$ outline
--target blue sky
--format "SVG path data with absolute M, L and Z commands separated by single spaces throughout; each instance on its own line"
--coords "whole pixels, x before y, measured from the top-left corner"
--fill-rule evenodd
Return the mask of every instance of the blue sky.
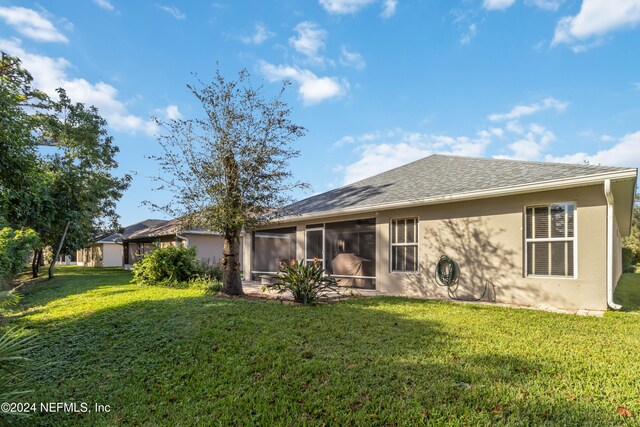
M 264 80 L 267 93 L 275 92 L 284 77 L 294 82 L 287 95 L 295 121 L 309 130 L 297 144 L 302 154 L 290 165 L 295 176 L 310 183 L 317 194 L 433 153 L 601 164 L 639 167 L 640 155 L 640 0 L 467 0 L 455 1 L 362 0 L 156 1 L 93 0 L 22 2 L 0 0 L 0 49 L 21 57 L 40 88 L 49 92 L 63 85 L 73 100 L 96 105 L 109 123 L 109 129 L 120 148 L 120 173 L 135 172 L 133 184 L 118 206 L 123 225 L 151 217 L 166 217 L 141 205 L 144 200 L 166 201 L 168 195 L 150 191 L 155 186 L 149 177 L 160 173 L 156 163 L 144 157 L 158 152 L 152 116 L 171 118 L 196 116 L 202 112 L 185 85 L 194 82 L 193 72 L 205 81 L 212 79 L 217 61 L 227 78 L 246 66 L 256 82 Z

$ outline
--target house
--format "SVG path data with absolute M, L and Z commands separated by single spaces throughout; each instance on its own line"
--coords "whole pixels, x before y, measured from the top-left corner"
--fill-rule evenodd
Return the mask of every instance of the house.
M 121 238 L 122 245 L 121 260 L 123 268 L 130 269 L 138 259 L 158 247 L 176 246 L 181 243 L 187 247 L 196 246 L 196 256 L 202 264 L 212 265 L 220 261 L 223 256 L 223 236 L 217 232 L 199 229 L 194 229 L 186 227 L 180 217 L 158 225 L 129 234 Z M 239 256 L 242 261 L 242 248 Z
M 100 267 L 121 267 L 123 259 L 123 252 L 121 240 L 124 236 L 158 226 L 167 222 L 166 220 L 148 219 L 124 228 L 121 233 L 115 233 L 98 237 L 88 245 L 76 252 L 77 265 L 83 266 Z
M 515 305 L 598 310 L 619 307 L 613 303 L 613 291 L 621 272 L 621 238 L 630 233 L 638 169 L 433 155 L 355 183 L 301 200 L 288 206 L 280 217 L 270 225 L 244 237 L 244 277 L 278 273 L 278 263 L 290 259 L 321 262 L 327 272 L 340 279 L 342 285 L 373 289 L 385 293 L 435 298 L 479 299 Z M 440 285 L 435 277 L 435 268 L 443 254 L 456 262 L 459 276 L 457 290 Z

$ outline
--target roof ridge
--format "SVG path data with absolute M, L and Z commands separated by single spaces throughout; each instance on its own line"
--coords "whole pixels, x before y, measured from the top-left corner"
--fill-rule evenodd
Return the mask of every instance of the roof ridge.
M 616 169 L 621 171 L 626 170 L 637 169 L 624 167 L 603 165 L 601 164 L 595 165 L 587 163 L 573 163 L 553 161 L 535 160 L 531 160 L 513 159 L 496 157 L 467 156 L 452 154 L 448 154 L 436 153 L 418 160 L 420 160 L 434 156 L 481 160 L 484 161 L 494 161 L 518 163 L 531 164 L 551 165 L 556 166 L 578 166 L 592 168 L 603 168 Z

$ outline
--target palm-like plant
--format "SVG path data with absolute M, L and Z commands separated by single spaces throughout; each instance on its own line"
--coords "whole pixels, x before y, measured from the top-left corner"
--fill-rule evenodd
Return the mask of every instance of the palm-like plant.
M 35 336 L 26 334 L 22 328 L 16 327 L 12 327 L 5 331 L 0 337 L 0 402 L 10 402 L 32 391 L 27 389 L 24 381 L 18 373 L 24 364 L 29 361 L 27 353 L 31 347 L 31 342 Z M 19 294 L 12 290 L 10 291 L 0 291 L 0 308 L 15 305 L 19 300 Z M 6 415 L 22 415 L 20 414 L 4 413 L 0 415 L 0 419 Z
M 293 260 L 288 264 L 282 265 L 280 273 L 275 276 L 275 282 L 264 287 L 275 289 L 280 293 L 287 292 L 291 292 L 295 301 L 305 304 L 312 304 L 317 302 L 319 298 L 332 291 L 338 291 L 337 282 L 335 278 L 325 274 L 319 262 L 308 263 Z

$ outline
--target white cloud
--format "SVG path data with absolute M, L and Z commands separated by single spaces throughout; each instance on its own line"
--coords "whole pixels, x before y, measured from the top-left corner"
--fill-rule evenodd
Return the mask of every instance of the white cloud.
M 309 21 L 299 23 L 293 30 L 298 34 L 289 39 L 289 43 L 295 50 L 304 55 L 314 64 L 322 64 L 324 61 L 324 57 L 319 53 L 325 49 L 325 41 L 328 35 L 328 33 L 317 24 Z
M 172 6 L 162 5 L 157 5 L 158 8 L 168 13 L 178 20 L 182 20 L 186 18 L 186 15 L 177 8 Z
M 171 104 L 166 107 L 165 112 L 166 117 L 171 120 L 177 120 L 182 119 L 183 116 L 179 110 L 178 106 Z
M 460 43 L 463 45 L 469 44 L 474 37 L 475 39 L 475 37 L 477 33 L 477 24 L 473 23 L 469 25 L 467 32 L 462 34 L 460 39 Z
M 575 16 L 568 16 L 561 18 L 556 27 L 552 45 L 563 44 L 572 44 L 594 38 L 600 38 L 613 31 L 625 28 L 634 28 L 640 21 L 640 0 L 583 0 L 579 13 Z
M 638 167 L 640 164 L 640 131 L 626 135 L 620 139 L 618 143 L 607 149 L 599 151 L 594 154 L 589 154 L 582 152 L 570 155 L 560 156 L 546 156 L 545 160 L 567 163 L 582 163 L 587 162 L 594 165 L 623 166 Z
M 515 2 L 515 0 L 484 0 L 483 5 L 484 8 L 488 10 L 503 10 L 508 8 L 512 6 Z
M 522 117 L 534 114 L 543 110 L 554 109 L 559 112 L 563 111 L 567 108 L 568 104 L 567 102 L 562 102 L 551 97 L 547 97 L 542 102 L 525 105 L 517 105 L 508 112 L 499 114 L 497 113 L 489 115 L 488 119 L 492 121 L 512 120 L 521 118 Z
M 571 50 L 575 53 L 582 53 L 596 47 L 599 47 L 605 44 L 610 38 L 601 37 L 593 41 L 588 43 L 574 44 L 571 46 Z
M 241 41 L 245 44 L 252 44 L 259 45 L 275 35 L 276 34 L 268 30 L 264 24 L 260 23 L 256 23 L 254 32 L 251 36 L 247 36 L 241 37 Z
M 396 0 L 384 0 L 383 3 L 383 10 L 380 16 L 387 19 L 395 15 L 398 1 Z
M 361 134 L 362 135 L 354 136 L 348 135 L 341 138 L 332 145 L 335 147 L 341 147 L 345 145 L 356 143 L 369 143 L 383 139 L 392 139 L 396 138 L 404 132 L 400 129 L 394 129 L 390 130 L 382 131 L 378 130 Z
M 320 4 L 327 12 L 335 14 L 350 14 L 355 13 L 371 3 L 375 2 L 375 0 L 320 0 Z
M 101 8 L 102 8 L 109 11 L 114 11 L 115 9 L 113 5 L 107 0 L 93 0 L 95 4 Z
M 277 66 L 264 61 L 259 61 L 259 66 L 261 71 L 270 82 L 278 81 L 288 79 L 296 82 L 299 86 L 299 94 L 304 104 L 309 105 L 318 103 L 333 98 L 341 97 L 348 91 L 349 87 L 348 82 L 340 80 L 334 77 L 319 77 L 309 70 L 291 66 L 279 65 Z
M 57 42 L 68 43 L 67 37 L 60 32 L 53 24 L 53 23 L 34 10 L 21 7 L 0 7 L 0 19 L 2 19 L 19 33 L 34 40 L 45 42 Z
M 353 14 L 358 12 L 367 6 L 377 2 L 380 0 L 319 0 L 320 5 L 328 12 L 332 14 Z M 382 11 L 380 15 L 383 18 L 390 18 L 395 14 L 397 7 L 398 0 L 382 0 Z
M 33 75 L 35 86 L 54 97 L 57 87 L 64 87 L 72 101 L 96 106 L 101 114 L 107 121 L 110 127 L 116 130 L 134 133 L 139 132 L 153 135 L 157 127 L 153 121 L 131 114 L 124 102 L 118 100 L 118 90 L 107 83 L 101 82 L 93 84 L 84 79 L 78 78 L 70 78 L 67 74 L 67 70 L 73 67 L 71 63 L 62 57 L 52 58 L 47 56 L 29 53 L 23 49 L 19 40 L 0 39 L 0 49 L 12 55 L 20 58 L 24 67 Z
M 508 147 L 513 154 L 496 156 L 496 158 L 504 158 L 520 160 L 540 160 L 544 150 L 550 142 L 554 141 L 556 138 L 553 132 L 538 124 L 529 124 L 529 129 L 523 137 L 508 145 Z
M 361 54 L 357 52 L 353 51 L 349 51 L 346 46 L 342 45 L 341 48 L 340 63 L 343 65 L 353 67 L 359 70 L 363 70 L 366 66 L 366 62 Z
M 474 137 L 461 136 L 453 137 L 446 135 L 410 132 L 399 129 L 388 131 L 376 131 L 356 136 L 347 136 L 338 141 L 334 145 L 338 146 L 348 143 L 362 142 L 356 149 L 359 159 L 353 163 L 339 168 L 344 175 L 344 184 L 351 183 L 435 153 L 472 156 L 482 156 L 491 141 L 487 134 L 481 131 Z
M 525 2 L 529 5 L 532 5 L 540 9 L 546 10 L 555 11 L 564 3 L 564 0 L 528 0 Z

